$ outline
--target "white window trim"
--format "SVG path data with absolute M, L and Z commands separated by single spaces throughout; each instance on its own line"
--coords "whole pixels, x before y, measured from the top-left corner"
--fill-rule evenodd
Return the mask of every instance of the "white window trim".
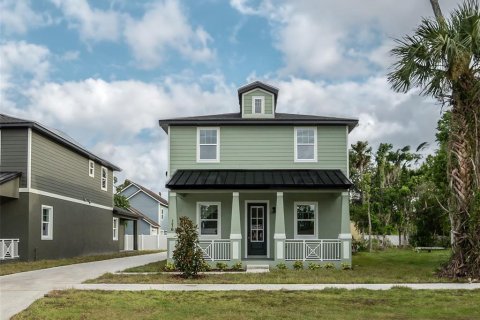
M 263 96 L 252 96 L 252 114 L 256 115 L 261 114 L 265 114 L 265 97 Z M 255 100 L 257 100 L 257 99 L 261 100 L 261 112 L 259 113 L 255 112 Z
M 197 127 L 197 142 L 196 147 L 197 159 L 197 163 L 216 163 L 220 162 L 220 128 L 218 127 Z M 217 136 L 216 155 L 216 159 L 200 159 L 200 130 L 216 130 L 217 132 Z
M 294 162 L 317 162 L 317 155 L 318 151 L 317 147 L 318 143 L 317 134 L 317 127 L 294 127 Z M 298 154 L 297 131 L 300 129 L 313 129 L 314 131 L 314 158 L 312 159 L 298 159 Z
M 88 165 L 88 172 L 90 177 L 94 178 L 95 174 L 95 162 L 91 160 L 89 160 Z
M 114 241 L 118 241 L 119 235 L 119 218 L 115 217 L 113 217 L 113 224 L 112 233 L 113 239 Z
M 298 201 L 300 202 L 294 202 L 294 239 L 317 239 L 318 237 L 318 202 L 317 202 Z M 299 205 L 314 205 L 315 208 L 314 213 L 314 235 L 298 235 L 298 223 L 297 206 Z
M 108 170 L 107 168 L 102 166 L 101 168 L 100 175 L 101 190 L 106 191 L 108 190 Z M 105 185 L 105 189 L 103 186 L 103 173 L 104 169 L 106 172 Z
M 197 202 L 196 208 L 197 212 L 197 227 L 200 239 L 221 239 L 221 202 Z M 207 206 L 212 205 L 216 205 L 218 206 L 218 210 L 217 225 L 218 226 L 217 231 L 217 235 L 202 235 L 201 232 L 201 228 L 200 223 L 201 225 L 200 212 L 200 207 L 201 205 L 205 205 Z
M 53 206 L 43 205 L 41 207 L 41 218 L 40 222 L 41 240 L 53 240 Z M 44 209 L 49 209 L 49 214 L 48 231 L 48 235 L 46 236 L 43 235 L 43 213 Z

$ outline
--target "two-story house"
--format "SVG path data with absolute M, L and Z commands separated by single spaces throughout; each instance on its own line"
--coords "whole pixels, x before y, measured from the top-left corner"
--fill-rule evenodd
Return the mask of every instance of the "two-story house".
M 70 257 L 74 256 L 119 251 L 123 248 L 124 221 L 139 218 L 127 212 L 115 210 L 113 206 L 113 173 L 121 169 L 90 152 L 64 133 L 47 127 L 37 122 L 15 118 L 7 115 L 0 114 L 0 258 L 5 259 L 19 257 L 23 260 Z
M 138 223 L 137 235 L 149 235 L 166 234 L 168 222 L 168 202 L 162 197 L 160 193 L 156 193 L 149 189 L 137 183 L 130 180 L 126 180 L 127 186 L 121 190 L 119 194 L 125 196 L 129 202 L 131 209 L 135 211 L 141 217 Z M 127 223 L 126 234 L 130 235 L 134 235 L 133 223 Z
M 171 260 L 175 244 L 175 227 L 180 216 L 188 216 L 198 225 L 200 241 L 206 260 L 213 261 L 245 262 L 249 264 L 274 264 L 285 261 L 321 261 L 351 263 L 351 241 L 348 191 L 351 185 L 348 175 L 348 136 L 359 121 L 352 119 L 282 113 L 276 111 L 279 90 L 271 85 L 256 81 L 238 89 L 239 112 L 234 113 L 159 120 L 160 127 L 168 134 L 169 150 L 168 158 L 169 222 L 168 245 L 168 256 Z

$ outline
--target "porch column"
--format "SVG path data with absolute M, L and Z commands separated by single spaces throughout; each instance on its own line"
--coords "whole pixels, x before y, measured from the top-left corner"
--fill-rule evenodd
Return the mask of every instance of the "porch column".
M 242 236 L 241 232 L 240 211 L 240 207 L 239 192 L 233 192 L 232 202 L 231 221 L 230 235 L 231 245 L 231 259 L 233 263 L 236 260 L 241 260 L 241 242 Z
M 347 263 L 351 264 L 351 254 L 352 236 L 350 232 L 350 223 L 349 200 L 349 192 L 341 192 L 341 205 L 342 209 L 341 220 L 341 232 L 338 237 L 341 242 L 341 254 L 340 258 L 342 263 Z
M 177 197 L 176 192 L 169 192 L 169 209 L 168 213 L 169 217 L 168 216 L 167 240 L 167 244 L 168 258 L 170 261 L 173 257 L 173 252 L 175 248 L 177 235 L 175 231 L 177 227 Z
M 285 230 L 284 202 L 283 196 L 283 192 L 277 192 L 276 208 L 275 217 L 275 231 L 274 235 L 275 249 L 275 257 L 274 255 L 275 260 L 285 260 L 284 250 L 286 237 Z

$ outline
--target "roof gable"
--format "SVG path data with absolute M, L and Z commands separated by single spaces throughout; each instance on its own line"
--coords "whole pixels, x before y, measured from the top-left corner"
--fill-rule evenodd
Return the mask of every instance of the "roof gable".
M 243 86 L 238 89 L 238 96 L 240 108 L 240 113 L 242 113 L 243 107 L 243 101 L 242 96 L 247 93 L 256 89 L 260 89 L 269 93 L 273 95 L 273 106 L 276 110 L 277 101 L 279 90 L 279 89 L 271 85 L 264 83 L 260 81 L 254 81 L 254 82 L 247 84 Z

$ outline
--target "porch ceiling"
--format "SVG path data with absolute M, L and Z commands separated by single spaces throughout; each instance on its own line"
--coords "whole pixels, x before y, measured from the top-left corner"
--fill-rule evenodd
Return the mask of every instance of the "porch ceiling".
M 247 170 L 225 169 L 227 170 L 177 170 L 165 187 L 173 190 L 190 189 L 294 189 L 349 189 L 352 185 L 351 181 L 340 170 Z

